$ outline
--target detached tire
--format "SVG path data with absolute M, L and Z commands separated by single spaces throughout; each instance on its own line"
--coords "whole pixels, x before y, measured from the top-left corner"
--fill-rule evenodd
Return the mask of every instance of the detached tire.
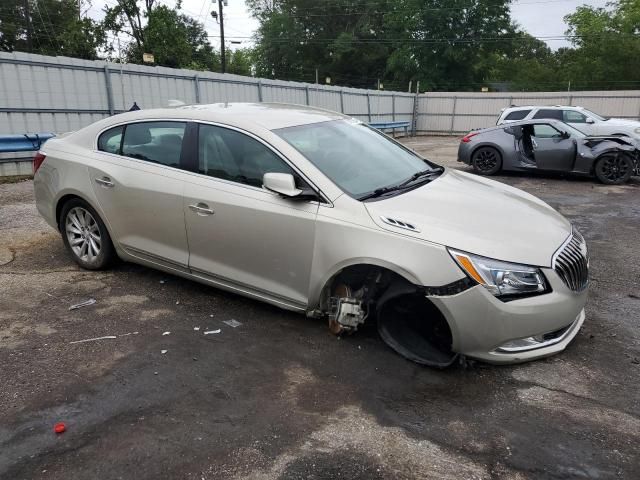
M 596 177 L 602 184 L 615 185 L 626 183 L 632 175 L 634 166 L 633 161 L 627 154 L 615 152 L 613 153 L 606 153 L 600 156 L 596 161 L 594 172 Z
M 471 163 L 475 173 L 482 175 L 493 175 L 499 172 L 502 166 L 502 158 L 498 150 L 492 147 L 479 147 L 472 155 Z
M 109 266 L 115 258 L 115 251 L 109 234 L 103 222 L 95 210 L 87 202 L 76 198 L 65 203 L 60 214 L 59 225 L 65 247 L 78 265 L 85 269 L 92 270 L 101 270 Z

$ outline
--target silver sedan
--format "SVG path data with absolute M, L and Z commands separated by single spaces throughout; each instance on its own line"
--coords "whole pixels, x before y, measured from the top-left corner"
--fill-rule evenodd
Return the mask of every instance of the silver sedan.
M 218 104 L 133 112 L 109 117 L 65 137 L 50 140 L 35 159 L 35 192 L 39 213 L 59 232 L 72 258 L 85 269 L 104 269 L 118 258 L 152 267 L 325 320 L 335 335 L 354 333 L 364 322 L 375 322 L 384 341 L 407 358 L 427 365 L 445 367 L 462 355 L 497 363 L 512 363 L 543 357 L 564 350 L 583 324 L 588 281 L 588 259 L 585 241 L 566 219 L 542 201 L 515 188 L 436 165 L 361 122 L 340 114 L 306 107 L 277 104 Z

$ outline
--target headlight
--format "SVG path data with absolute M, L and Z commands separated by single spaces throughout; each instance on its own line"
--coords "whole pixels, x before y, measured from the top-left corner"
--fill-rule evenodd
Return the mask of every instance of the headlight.
M 640 134 L 640 127 L 639 127 L 634 130 L 634 131 L 636 134 Z
M 464 272 L 492 293 L 496 297 L 522 296 L 543 293 L 549 290 L 544 276 L 539 268 L 518 264 L 504 262 L 451 249 L 447 249 L 454 259 Z

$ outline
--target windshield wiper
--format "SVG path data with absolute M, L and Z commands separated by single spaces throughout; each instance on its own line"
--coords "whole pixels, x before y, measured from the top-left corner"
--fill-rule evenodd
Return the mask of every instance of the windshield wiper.
M 398 186 L 397 186 L 394 186 L 390 187 L 385 187 L 379 188 L 370 193 L 357 198 L 360 201 L 378 197 L 392 191 L 394 191 L 403 188 Z
M 404 189 L 410 186 L 410 184 L 419 179 L 423 177 L 429 177 L 435 174 L 441 174 L 444 170 L 443 166 L 433 169 L 420 171 L 415 173 L 411 177 L 404 181 L 399 184 L 390 186 L 384 187 L 379 188 L 370 193 L 357 198 L 361 201 L 365 200 L 379 197 L 387 193 Z
M 437 167 L 439 168 L 433 169 L 425 170 L 417 172 L 410 177 L 410 178 L 403 182 L 397 185 L 397 187 L 402 187 L 406 186 L 423 177 L 427 177 L 437 173 L 441 173 L 445 169 L 441 167 Z

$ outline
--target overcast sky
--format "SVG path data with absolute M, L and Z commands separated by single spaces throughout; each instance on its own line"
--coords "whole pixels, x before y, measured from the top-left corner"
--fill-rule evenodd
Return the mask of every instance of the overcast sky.
M 528 32 L 537 37 L 559 36 L 564 35 L 566 28 L 563 17 L 569 13 L 573 12 L 577 6 L 586 4 L 596 7 L 604 7 L 608 0 L 515 0 L 512 4 L 512 18 L 516 21 Z M 244 0 L 228 0 L 228 6 L 224 7 L 225 17 L 225 35 L 228 41 L 243 43 L 230 45 L 234 48 L 251 45 L 250 38 L 257 27 L 257 21 L 252 18 L 245 5 Z M 203 22 L 208 33 L 213 36 L 209 39 L 214 46 L 219 47 L 219 26 L 210 14 L 213 9 L 217 10 L 217 0 L 183 0 L 183 12 Z M 100 11 L 105 3 L 113 5 L 116 0 L 93 0 L 93 5 L 88 14 L 96 18 L 101 18 Z M 568 44 L 565 40 L 554 40 L 547 43 L 554 49 Z M 172 6 L 176 4 L 174 0 L 158 0 L 158 2 Z

